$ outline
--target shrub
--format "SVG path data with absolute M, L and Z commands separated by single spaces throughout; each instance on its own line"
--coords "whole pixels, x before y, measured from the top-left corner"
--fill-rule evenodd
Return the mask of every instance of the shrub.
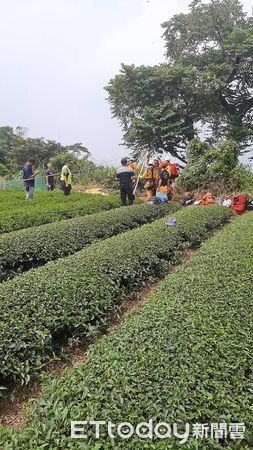
M 17 448 L 24 450 L 39 448 L 46 444 L 50 448 L 67 448 L 72 450 L 81 448 L 120 449 L 153 449 L 190 449 L 227 450 L 252 449 L 253 444 L 252 425 L 252 367 L 253 363 L 252 352 L 253 340 L 252 333 L 253 311 L 252 283 L 253 275 L 252 255 L 253 251 L 253 237 L 252 216 L 247 214 L 216 235 L 180 270 L 166 279 L 159 290 L 149 298 L 138 312 L 129 314 L 121 327 L 116 329 L 93 346 L 86 360 L 75 367 L 73 371 L 60 380 L 47 380 L 42 397 L 33 408 L 32 422 L 21 431 L 7 430 L 2 439 L 2 444 L 6 443 L 6 450 Z M 209 438 L 198 441 L 192 437 L 183 445 L 175 438 L 160 440 L 116 439 L 112 441 L 103 433 L 99 440 L 95 440 L 93 428 L 84 427 L 88 435 L 88 440 L 70 439 L 70 420 L 92 420 L 110 420 L 116 424 L 127 421 L 135 425 L 152 418 L 155 424 L 162 422 L 182 424 L 183 431 L 186 424 L 223 423 L 246 423 L 246 437 L 244 441 L 228 439 L 217 440 Z
M 160 218 L 171 212 L 174 212 L 180 208 L 179 204 L 173 203 L 166 205 L 156 206 L 143 204 L 138 206 L 124 208 L 120 208 L 110 211 L 93 214 L 87 217 L 80 217 L 44 225 L 16 231 L 4 234 L 0 238 L 0 279 L 4 279 L 9 278 L 19 273 L 44 264 L 49 261 L 73 254 L 79 250 L 92 243 L 112 236 Z
M 111 313 L 117 310 L 124 299 L 132 296 L 147 283 L 164 274 L 169 265 L 178 260 L 180 250 L 198 244 L 206 237 L 207 231 L 213 229 L 231 217 L 232 213 L 230 209 L 217 206 L 194 208 L 181 210 L 175 214 L 178 223 L 176 228 L 167 227 L 163 219 L 93 245 L 73 255 L 30 271 L 0 285 L 1 316 L 0 321 L 0 378 L 28 381 L 31 373 L 41 367 L 54 351 L 59 339 L 78 336 L 94 336 L 97 330 L 106 324 Z
M 119 183 L 116 177 L 116 169 L 112 167 L 96 166 L 94 165 L 89 167 L 82 173 L 80 173 L 76 181 L 79 185 L 89 187 L 87 186 L 96 185 L 102 186 L 106 189 L 115 191 L 119 189 Z
M 253 194 L 253 174 L 249 167 L 241 166 L 238 167 L 231 171 L 231 181 L 233 188 L 234 191 L 245 192 L 252 196 Z
M 207 141 L 201 141 L 196 138 L 189 143 L 187 151 L 187 158 L 188 162 L 178 181 L 178 186 L 186 190 L 201 189 L 210 189 L 214 183 L 229 183 L 231 174 L 231 171 L 235 169 L 238 163 L 239 151 L 238 143 L 231 141 L 227 141 L 221 142 L 215 147 L 210 146 Z
M 9 175 L 10 173 L 9 169 L 4 165 L 5 164 L 0 163 L 0 175 L 1 177 L 5 177 Z

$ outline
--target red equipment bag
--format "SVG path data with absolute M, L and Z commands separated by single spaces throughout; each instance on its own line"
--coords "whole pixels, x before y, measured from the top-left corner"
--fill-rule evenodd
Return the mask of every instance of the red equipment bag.
M 177 163 L 173 163 L 172 165 L 171 163 L 171 178 L 175 178 L 174 179 L 178 177 L 180 172 L 180 169 L 178 164 Z
M 232 203 L 231 208 L 236 211 L 236 212 L 238 215 L 242 215 L 245 211 L 246 208 L 247 196 L 240 195 L 242 196 L 234 196 L 232 199 Z

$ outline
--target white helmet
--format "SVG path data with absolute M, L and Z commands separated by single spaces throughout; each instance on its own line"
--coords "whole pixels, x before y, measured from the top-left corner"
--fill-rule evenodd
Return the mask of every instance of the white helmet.
M 154 160 L 152 159 L 150 159 L 148 163 L 148 165 L 154 165 Z

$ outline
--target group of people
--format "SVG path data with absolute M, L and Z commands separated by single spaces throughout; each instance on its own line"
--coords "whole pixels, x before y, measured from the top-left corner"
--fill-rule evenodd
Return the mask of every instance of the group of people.
M 134 201 L 134 189 L 133 187 L 139 174 L 140 174 L 140 178 L 144 183 L 144 188 L 146 192 L 146 196 L 148 201 L 152 198 L 161 195 L 167 198 L 167 200 L 171 200 L 173 196 L 173 183 L 179 174 L 179 168 L 178 164 L 173 164 L 168 160 L 161 160 L 157 158 L 147 160 L 147 167 L 142 175 L 141 172 L 141 167 L 135 164 L 134 159 L 123 158 L 121 161 L 121 167 L 116 174 L 120 184 L 121 200 L 122 206 L 126 206 L 126 199 L 128 198 L 129 205 L 132 205 Z
M 148 161 L 148 166 L 146 170 L 140 178 L 144 181 L 144 187 L 146 191 L 147 199 L 154 197 L 159 193 L 162 194 L 167 195 L 169 201 L 173 196 L 173 183 L 179 174 L 179 169 L 178 164 L 173 164 L 168 160 L 161 160 L 157 158 Z
M 72 185 L 72 174 L 71 170 L 73 163 L 71 160 L 67 160 L 63 167 L 62 166 L 61 174 L 54 173 L 52 165 L 50 162 L 47 164 L 47 168 L 45 172 L 45 176 L 46 186 L 48 191 L 54 191 L 55 187 L 57 176 L 61 175 L 59 180 L 61 188 L 65 196 L 69 195 L 71 191 Z M 39 170 L 35 170 L 34 167 L 35 161 L 31 158 L 29 158 L 23 168 L 23 179 L 26 192 L 26 200 L 32 200 L 34 197 L 35 177 L 41 172 Z
M 144 188 L 146 192 L 147 200 L 154 198 L 160 194 L 171 200 L 173 195 L 173 183 L 180 172 L 177 164 L 171 164 L 169 160 L 151 159 L 148 156 L 147 163 L 147 167 L 143 173 L 141 173 L 142 169 L 140 166 L 135 164 L 134 159 L 122 158 L 121 163 L 121 167 L 117 172 L 117 177 L 120 184 L 121 202 L 122 206 L 126 206 L 126 202 L 128 198 L 129 205 L 133 205 L 134 201 L 134 185 L 139 177 L 144 183 Z M 60 174 L 55 173 L 50 162 L 47 164 L 47 168 L 44 175 L 48 191 L 53 191 L 55 187 L 57 176 L 61 175 L 59 179 L 61 188 L 65 196 L 69 195 L 71 191 L 73 178 L 71 172 L 73 161 L 67 160 L 63 166 Z M 40 172 L 34 169 L 34 160 L 29 158 L 23 168 L 23 179 L 26 192 L 26 198 L 31 201 L 34 197 L 35 178 Z

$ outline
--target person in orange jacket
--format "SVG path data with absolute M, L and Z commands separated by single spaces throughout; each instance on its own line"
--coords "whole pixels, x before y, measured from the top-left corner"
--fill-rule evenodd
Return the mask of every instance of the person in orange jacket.
M 137 172 L 140 172 L 141 168 L 140 166 L 136 165 L 133 158 L 130 158 L 129 163 L 130 164 L 128 164 L 131 169 Z
M 148 167 L 145 172 L 141 175 L 140 179 L 145 181 L 144 183 L 144 187 L 146 191 L 147 200 L 148 199 L 155 196 L 157 187 L 158 186 L 159 178 L 160 177 L 156 178 L 156 173 L 153 160 L 149 160 L 148 165 Z
M 168 200 L 172 201 L 171 200 L 173 199 L 174 193 L 174 189 L 172 183 L 172 181 L 169 181 L 168 186 L 168 192 L 167 190 Z
M 207 193 L 204 197 L 199 204 L 200 205 L 202 206 L 215 204 L 215 198 L 212 192 L 207 192 Z
M 154 161 L 154 176 L 156 184 L 158 185 L 160 176 L 160 173 L 162 168 L 160 162 L 161 161 L 157 158 L 155 158 Z
M 166 160 L 166 161 L 168 165 L 167 166 L 167 170 L 169 174 L 170 178 L 171 176 L 171 167 L 172 165 L 169 159 Z
M 152 159 L 150 159 L 150 161 L 148 156 L 147 162 L 148 166 L 151 162 L 153 166 L 153 175 L 156 185 L 158 185 L 159 181 L 160 174 L 161 168 L 160 160 L 158 158 Z

